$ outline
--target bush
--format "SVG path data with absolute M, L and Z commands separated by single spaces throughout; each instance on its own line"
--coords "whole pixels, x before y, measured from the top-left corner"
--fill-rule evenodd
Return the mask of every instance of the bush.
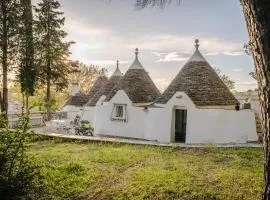
M 40 178 L 39 168 L 36 164 L 31 161 L 32 159 L 28 156 L 26 152 L 28 143 L 32 139 L 33 135 L 30 130 L 29 123 L 29 118 L 22 117 L 20 120 L 19 126 L 14 130 L 11 130 L 7 128 L 1 129 L 0 134 L 0 193 L 1 199 L 18 199 L 25 195 L 29 200 L 33 194 L 37 192 L 36 190 L 39 188 L 41 177 Z
M 93 136 L 94 130 L 94 129 L 89 121 L 85 120 L 83 120 L 80 122 L 80 126 L 77 128 L 75 128 L 75 134 L 78 135 L 89 136 Z

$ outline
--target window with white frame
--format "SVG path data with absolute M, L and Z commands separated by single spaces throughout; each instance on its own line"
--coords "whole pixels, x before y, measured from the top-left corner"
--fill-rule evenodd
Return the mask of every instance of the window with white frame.
M 126 109 L 126 105 L 124 104 L 114 104 L 114 106 L 112 114 L 112 120 L 116 120 L 127 121 Z

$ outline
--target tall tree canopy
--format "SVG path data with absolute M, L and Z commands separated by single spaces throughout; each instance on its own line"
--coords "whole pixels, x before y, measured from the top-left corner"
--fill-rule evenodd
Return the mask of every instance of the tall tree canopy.
M 29 112 L 28 107 L 28 98 L 29 96 L 34 94 L 36 79 L 36 69 L 34 57 L 34 49 L 33 26 L 33 18 L 31 0 L 21 0 L 21 5 L 22 13 L 21 17 L 20 36 L 19 34 L 20 40 L 20 61 L 18 71 L 18 76 L 21 87 L 21 91 L 26 98 L 26 107 L 27 113 Z
M 19 8 L 20 8 L 18 0 L 1 0 L 0 3 L 0 64 L 2 68 L 2 92 L 0 96 L 1 110 L 3 116 L 7 121 L 8 103 L 8 71 L 11 70 L 13 64 L 18 54 L 18 35 L 19 13 Z
M 70 62 L 69 58 L 70 54 L 69 48 L 73 42 L 65 42 L 64 39 L 67 34 L 63 29 L 65 19 L 63 16 L 63 12 L 59 11 L 60 5 L 58 1 L 54 0 L 42 0 L 35 9 L 37 21 L 36 22 L 36 32 L 38 40 L 38 63 L 39 67 L 38 72 L 39 84 L 46 84 L 46 104 L 48 116 L 50 120 L 51 106 L 51 86 L 54 85 L 57 90 L 62 90 L 68 86 L 68 76 L 73 70 L 74 65 Z
M 263 118 L 264 147 L 265 151 L 265 187 L 263 199 L 270 200 L 270 102 L 270 46 L 270 5 L 269 0 L 240 0 L 245 18 L 250 41 L 249 42 L 250 49 L 251 49 L 255 65 L 256 73 L 256 80 L 258 81 L 259 89 L 259 93 L 261 108 L 263 114 L 262 118 Z M 135 4 L 137 8 L 144 8 L 148 6 L 156 6 L 163 7 L 172 2 L 172 0 L 136 0 Z M 177 3 L 183 2 L 180 0 L 176 0 Z

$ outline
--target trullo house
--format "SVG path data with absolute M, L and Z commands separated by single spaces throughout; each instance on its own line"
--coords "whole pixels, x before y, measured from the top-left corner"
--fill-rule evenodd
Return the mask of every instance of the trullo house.
M 117 64 L 116 70 L 107 83 L 97 89 L 94 95 L 91 96 L 83 109 L 82 118 L 90 121 L 95 129 L 95 134 L 109 136 L 139 139 L 157 141 L 163 143 L 171 143 L 175 142 L 190 143 L 245 143 L 251 141 L 257 141 L 257 137 L 255 119 L 253 110 L 247 109 L 239 109 L 239 103 L 230 91 L 222 81 L 207 61 L 199 51 L 199 41 L 195 40 L 195 52 L 172 81 L 162 95 L 153 82 L 148 73 L 140 62 L 138 56 L 138 49 L 135 50 L 135 59 L 123 77 Z M 118 81 L 113 81 L 116 77 Z
M 93 98 L 100 88 L 102 88 L 107 84 L 108 80 L 105 73 L 103 69 L 102 68 L 101 72 L 94 83 L 94 84 L 89 91 L 88 94 L 85 94 L 81 92 L 78 84 L 76 83 L 73 84 L 72 87 L 71 95 L 65 104 L 62 110 L 62 111 L 67 112 L 67 117 L 68 121 L 70 121 L 74 120 L 75 116 L 78 115 L 80 116 L 84 110 L 84 108 L 89 99 Z
M 112 89 L 118 85 L 123 76 L 119 68 L 119 61 L 117 61 L 117 65 L 115 70 L 114 72 L 109 79 L 110 80 L 103 80 L 102 83 L 103 83 L 102 86 L 100 86 L 96 93 L 90 97 L 85 105 L 82 115 L 82 118 L 89 121 L 93 124 L 94 124 L 96 109 L 96 105 L 101 105 L 105 98 L 109 94 Z

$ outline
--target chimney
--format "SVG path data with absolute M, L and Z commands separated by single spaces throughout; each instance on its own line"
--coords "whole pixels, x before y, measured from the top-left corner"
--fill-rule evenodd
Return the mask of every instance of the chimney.
M 80 92 L 80 89 L 78 83 L 73 83 L 72 86 L 71 95 L 74 96 Z

